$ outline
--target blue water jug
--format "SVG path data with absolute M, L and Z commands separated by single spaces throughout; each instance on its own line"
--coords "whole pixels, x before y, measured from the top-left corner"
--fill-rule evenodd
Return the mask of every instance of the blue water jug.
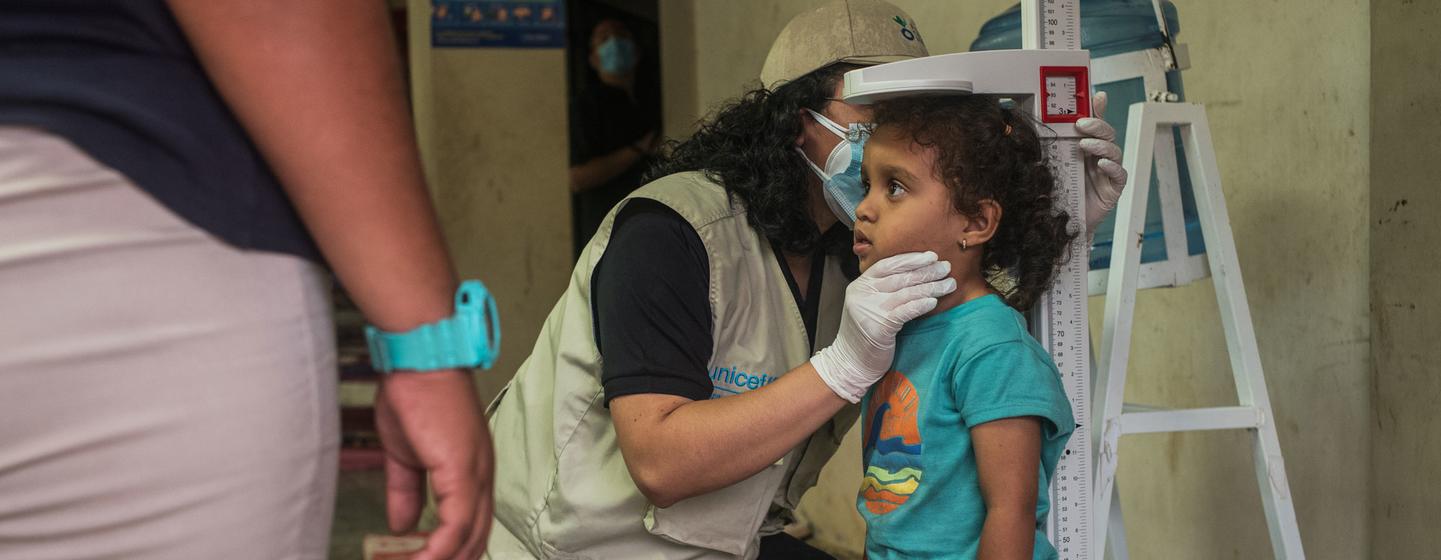
M 1157 48 L 1164 44 L 1165 38 L 1159 29 L 1154 6 L 1150 0 L 1084 0 L 1080 3 L 1082 48 L 1089 50 L 1093 60 L 1125 53 Z M 1117 131 L 1117 143 L 1124 147 L 1129 105 L 1146 100 L 1146 92 L 1140 77 L 1092 85 L 1095 90 L 1107 92 L 1109 100 L 1106 119 Z M 1019 49 L 1022 45 L 1020 4 L 984 23 L 977 39 L 970 46 L 971 51 L 1009 49 Z M 1188 255 L 1198 255 L 1205 252 L 1190 179 L 1181 145 L 1180 134 L 1176 131 L 1176 154 Z M 1161 213 L 1158 177 L 1153 173 L 1147 207 L 1141 257 L 1142 264 L 1167 260 Z M 1113 212 L 1098 228 L 1094 237 L 1090 261 L 1091 270 L 1109 268 L 1115 220 Z M 1180 29 L 1176 7 L 1169 1 L 1163 1 L 1162 10 L 1169 35 L 1174 40 Z M 1184 97 L 1180 70 L 1165 73 L 1166 88 L 1181 101 Z

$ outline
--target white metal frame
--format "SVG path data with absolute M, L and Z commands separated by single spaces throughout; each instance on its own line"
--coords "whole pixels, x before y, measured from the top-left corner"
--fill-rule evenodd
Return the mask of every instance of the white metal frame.
M 1174 139 L 1169 133 L 1155 136 L 1155 164 L 1167 259 L 1140 265 L 1137 287 L 1143 289 L 1184 285 L 1206 277 L 1209 273 L 1206 254 L 1189 255 L 1179 183 L 1179 166 L 1174 149 Z M 1168 56 L 1166 47 L 1130 52 L 1092 60 L 1093 85 L 1104 84 L 1140 78 L 1148 99 L 1154 101 L 1176 101 L 1175 94 L 1169 91 L 1165 75 L 1171 64 L 1179 64 L 1176 69 L 1185 69 L 1185 45 L 1180 45 L 1176 49 L 1182 56 Z M 1114 245 L 1127 238 L 1117 234 L 1113 239 L 1112 259 L 1110 268 L 1090 270 L 1088 274 L 1088 295 L 1105 294 L 1111 270 L 1116 268 L 1116 252 Z M 1139 187 L 1149 189 L 1149 184 L 1137 183 Z
M 1126 559 L 1125 539 L 1116 480 L 1120 436 L 1132 434 L 1244 428 L 1252 436 L 1255 466 L 1275 558 L 1304 559 L 1303 551 L 1237 256 L 1204 107 L 1196 104 L 1147 102 L 1131 105 L 1123 166 L 1131 173 L 1117 209 L 1116 241 L 1138 239 L 1143 230 L 1153 161 L 1157 162 L 1157 172 L 1164 174 L 1167 155 L 1175 159 L 1171 130 L 1180 128 L 1196 202 L 1240 406 L 1169 410 L 1122 405 L 1140 270 L 1140 244 L 1114 242 L 1110 270 L 1120 272 L 1107 277 L 1104 323 L 1096 382 L 1095 409 L 1100 414 L 1094 456 L 1097 462 L 1094 502 L 1097 511 L 1109 514 L 1094 516 L 1092 554 L 1099 559 L 1109 537 L 1113 558 Z M 1174 254 L 1173 242 L 1179 242 L 1167 229 L 1168 254 Z M 1159 192 L 1164 198 L 1170 189 L 1165 182 Z M 1173 199 L 1179 199 L 1179 186 L 1175 186 Z

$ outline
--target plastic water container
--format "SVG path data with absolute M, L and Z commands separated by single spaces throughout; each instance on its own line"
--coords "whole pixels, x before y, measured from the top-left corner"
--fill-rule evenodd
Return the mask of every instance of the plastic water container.
M 1084 0 L 1080 3 L 1082 48 L 1089 50 L 1093 60 L 1119 54 L 1156 48 L 1163 45 L 1165 39 L 1158 28 L 1153 3 L 1149 0 Z M 1117 143 L 1124 147 L 1129 105 L 1145 100 L 1146 94 L 1140 77 L 1119 81 L 1093 84 L 1094 90 L 1107 92 L 1108 98 L 1106 119 L 1117 131 Z M 1022 48 L 1020 4 L 984 23 L 977 39 L 970 45 L 972 51 Z M 1146 214 L 1141 256 L 1142 264 L 1167 260 L 1160 204 L 1159 181 L 1153 172 Z M 1180 187 L 1188 255 L 1204 254 L 1204 246 L 1189 174 L 1177 130 L 1175 134 Z M 1112 212 L 1098 228 L 1094 237 L 1090 263 L 1091 270 L 1109 268 L 1116 219 Z M 1175 5 L 1164 0 L 1162 8 L 1169 34 L 1174 39 L 1181 30 Z M 1184 98 L 1180 71 L 1166 72 L 1168 90 Z

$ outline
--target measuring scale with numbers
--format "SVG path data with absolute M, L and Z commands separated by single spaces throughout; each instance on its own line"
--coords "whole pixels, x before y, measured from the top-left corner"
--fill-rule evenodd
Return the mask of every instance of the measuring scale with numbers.
M 1056 363 L 1077 424 L 1057 467 L 1049 493 L 1051 507 L 1046 532 L 1062 560 L 1091 559 L 1092 443 L 1090 424 L 1090 354 L 1086 300 L 1087 236 L 1078 230 L 1085 213 L 1085 174 L 1075 122 L 1091 115 L 1089 54 L 1079 49 L 1079 11 L 1077 0 L 1027 0 L 1021 5 L 1028 31 L 1024 49 L 948 54 L 883 64 L 845 73 L 843 99 L 849 103 L 866 104 L 890 98 L 930 93 L 985 94 L 1009 99 L 1040 122 L 1038 132 L 1050 153 L 1050 160 L 1060 191 L 1057 204 L 1073 218 L 1077 233 L 1051 287 L 1029 316 L 1032 333 L 1049 352 Z

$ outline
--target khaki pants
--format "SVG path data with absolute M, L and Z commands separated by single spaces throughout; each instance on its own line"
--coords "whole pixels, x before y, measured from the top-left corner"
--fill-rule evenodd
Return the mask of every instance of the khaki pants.
M 298 257 L 237 250 L 176 217 L 121 175 L 101 165 L 60 138 L 31 129 L 0 126 L 0 560 L 40 560 L 56 558 L 257 559 L 325 558 L 332 511 L 338 446 L 334 351 L 327 281 L 320 268 Z

